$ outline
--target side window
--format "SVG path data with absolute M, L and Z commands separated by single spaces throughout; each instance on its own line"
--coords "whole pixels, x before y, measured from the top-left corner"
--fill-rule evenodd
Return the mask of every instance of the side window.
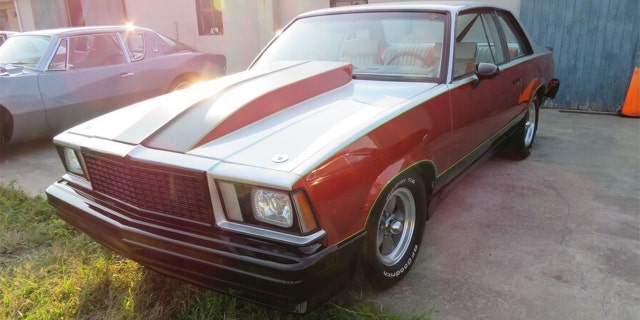
M 48 70 L 55 71 L 63 71 L 67 69 L 67 57 L 68 39 L 64 37 L 60 42 L 58 47 L 52 60 L 49 65 Z
M 498 20 L 502 29 L 504 32 L 507 44 L 509 59 L 514 59 L 531 53 L 523 40 L 522 34 L 515 31 L 513 25 L 509 21 L 502 12 L 498 16 Z
M 454 78 L 456 78 L 473 73 L 475 65 L 480 62 L 488 62 L 498 64 L 505 63 L 506 59 L 501 45 L 499 33 L 491 13 L 486 12 L 480 13 L 476 12 L 459 15 L 456 27 L 456 42 L 454 50 Z
M 222 11 L 223 1 L 219 0 L 195 0 L 196 2 L 197 20 L 199 35 L 219 35 L 223 34 Z
M 143 59 L 145 55 L 144 37 L 142 33 L 138 32 L 122 32 L 121 35 L 127 47 L 131 61 L 138 61 Z
M 120 45 L 116 34 L 98 34 L 91 35 L 72 37 L 69 42 L 70 52 L 69 62 L 72 69 L 81 69 L 114 65 L 126 63 L 126 59 Z

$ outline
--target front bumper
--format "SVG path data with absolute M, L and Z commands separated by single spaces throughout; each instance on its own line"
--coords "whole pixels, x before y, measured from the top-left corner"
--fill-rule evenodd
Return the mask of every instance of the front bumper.
M 59 217 L 117 253 L 161 273 L 250 301 L 289 312 L 304 313 L 321 304 L 344 286 L 353 275 L 357 253 L 363 233 L 339 245 L 329 246 L 308 255 L 292 254 L 284 248 L 258 240 L 222 232 L 218 234 L 207 236 L 200 234 L 173 230 L 169 227 L 135 219 L 135 214 L 127 214 L 126 209 L 114 202 L 98 198 L 71 186 L 66 181 L 62 180 L 50 186 L 46 191 L 49 203 L 57 210 Z

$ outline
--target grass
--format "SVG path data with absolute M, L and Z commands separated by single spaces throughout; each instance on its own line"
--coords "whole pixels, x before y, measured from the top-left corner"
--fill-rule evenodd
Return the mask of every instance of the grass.
M 370 299 L 366 290 L 356 289 L 347 289 L 315 311 L 303 316 L 292 315 L 269 309 L 173 279 L 146 269 L 134 262 L 120 257 L 58 219 L 53 210 L 42 196 L 30 197 L 12 183 L 0 187 L 0 319 L 405 319 L 403 315 L 392 314 Z M 415 315 L 412 319 L 423 319 L 428 315 Z

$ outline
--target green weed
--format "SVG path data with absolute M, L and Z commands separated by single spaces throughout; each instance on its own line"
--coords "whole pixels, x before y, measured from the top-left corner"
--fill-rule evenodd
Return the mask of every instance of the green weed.
M 366 292 L 359 289 L 346 290 L 313 312 L 303 316 L 297 316 L 279 312 L 205 289 L 149 271 L 133 261 L 124 259 L 98 244 L 59 219 L 42 196 L 30 197 L 12 183 L 0 187 L 0 319 L 216 319 L 399 319 L 403 317 L 386 312 L 383 307 L 369 300 Z

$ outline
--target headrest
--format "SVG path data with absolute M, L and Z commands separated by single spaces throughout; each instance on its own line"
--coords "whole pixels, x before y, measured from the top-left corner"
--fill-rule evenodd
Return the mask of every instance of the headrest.
M 459 42 L 461 43 L 456 43 L 455 48 L 455 59 L 458 60 L 471 60 L 475 59 L 477 47 L 477 43 L 467 42 Z
M 379 55 L 379 48 L 380 42 L 378 39 L 366 38 L 356 39 L 345 40 L 343 47 L 343 56 L 366 56 Z

